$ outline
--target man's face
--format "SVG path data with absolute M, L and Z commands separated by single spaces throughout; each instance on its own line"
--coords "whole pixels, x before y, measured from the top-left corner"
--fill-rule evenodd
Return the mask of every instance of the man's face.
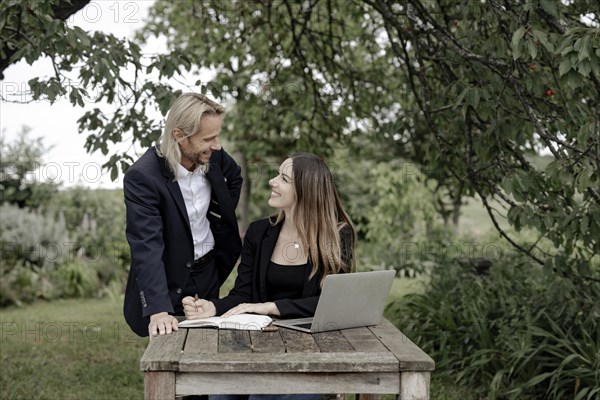
M 181 158 L 180 162 L 187 170 L 193 170 L 197 164 L 203 165 L 208 163 L 213 151 L 217 151 L 222 148 L 218 140 L 221 129 L 222 121 L 220 116 L 207 116 L 202 119 L 200 131 L 189 137 L 182 139 L 179 143 L 181 154 Z M 173 132 L 177 135 L 178 128 Z

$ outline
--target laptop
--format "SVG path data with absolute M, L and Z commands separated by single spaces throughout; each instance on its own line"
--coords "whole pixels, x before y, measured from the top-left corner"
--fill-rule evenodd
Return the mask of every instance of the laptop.
M 293 319 L 284 319 L 272 321 L 274 325 L 310 333 L 321 332 L 380 324 L 383 312 L 396 272 L 391 270 L 375 271 L 328 275 L 325 279 L 314 317 Z

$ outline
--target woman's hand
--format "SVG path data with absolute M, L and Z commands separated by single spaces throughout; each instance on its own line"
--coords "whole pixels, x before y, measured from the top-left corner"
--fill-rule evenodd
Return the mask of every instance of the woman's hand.
M 197 299 L 197 300 L 190 296 L 186 296 L 182 301 L 184 312 L 186 319 L 191 320 L 204 318 L 211 317 L 216 315 L 216 309 L 213 303 L 204 299 Z
M 279 316 L 280 312 L 274 302 L 267 302 L 265 303 L 242 303 L 237 306 L 232 308 L 222 315 L 224 317 L 245 313 L 252 313 L 264 315 L 270 315 Z

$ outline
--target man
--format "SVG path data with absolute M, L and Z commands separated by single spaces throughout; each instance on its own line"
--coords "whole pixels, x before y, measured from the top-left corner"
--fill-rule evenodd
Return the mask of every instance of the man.
M 126 207 L 126 235 L 130 246 L 132 262 L 125 293 L 124 310 L 125 319 L 133 331 L 140 336 L 169 334 L 177 329 L 178 322 L 174 315 L 183 315 L 181 299 L 186 296 L 198 296 L 202 298 L 218 298 L 219 288 L 231 272 L 241 251 L 241 243 L 235 213 L 242 184 L 240 167 L 221 147 L 218 140 L 221 129 L 224 108 L 203 95 L 188 93 L 178 97 L 169 112 L 159 148 L 151 148 L 129 168 L 124 179 L 124 192 Z

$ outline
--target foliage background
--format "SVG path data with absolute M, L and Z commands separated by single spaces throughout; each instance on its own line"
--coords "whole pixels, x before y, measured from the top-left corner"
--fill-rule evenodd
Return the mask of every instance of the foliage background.
M 85 31 L 68 23 L 68 17 L 87 5 L 90 0 L 4 1 L 0 6 L 0 72 L 18 60 L 51 59 L 55 76 L 34 78 L 28 83 L 34 99 L 68 98 L 74 106 L 82 107 L 92 94 L 114 106 L 113 113 L 92 107 L 79 120 L 80 131 L 87 133 L 86 150 L 108 153 L 109 144 L 127 141 L 148 148 L 159 136 L 162 122 L 148 117 L 153 109 L 165 114 L 178 92 L 169 81 L 210 68 L 216 73 L 212 82 L 186 82 L 190 90 L 203 91 L 230 105 L 224 135 L 247 177 L 238 216 L 243 231 L 249 220 L 265 216 L 268 174 L 293 150 L 310 150 L 327 158 L 358 231 L 357 258 L 362 269 L 395 268 L 402 275 L 421 275 L 422 292 L 395 301 L 386 314 L 438 361 L 437 374 L 453 384 L 469 386 L 472 396 L 490 398 L 594 398 L 600 392 L 599 363 L 600 202 L 600 33 L 598 2 L 546 0 L 499 1 L 273 0 L 259 2 L 211 1 L 157 1 L 135 40 L 121 40 L 108 33 Z M 124 212 L 121 191 L 92 192 L 83 188 L 68 189 L 29 180 L 28 174 L 41 160 L 44 148 L 39 139 L 29 140 L 26 126 L 18 143 L 2 143 L 0 305 L 18 306 L 41 299 L 99 297 L 119 299 L 129 262 L 124 235 Z M 106 165 L 114 175 L 134 161 L 126 153 L 114 153 Z M 142 54 L 143 42 L 160 37 L 167 41 L 166 53 Z M 72 73 L 82 84 L 69 85 Z

